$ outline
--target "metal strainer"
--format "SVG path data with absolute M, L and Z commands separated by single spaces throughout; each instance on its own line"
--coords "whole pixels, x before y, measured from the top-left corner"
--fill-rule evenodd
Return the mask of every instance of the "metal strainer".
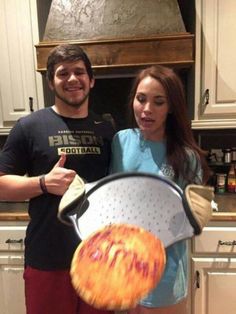
M 198 224 L 191 210 L 182 190 L 173 182 L 163 177 L 153 174 L 130 172 L 132 173 L 121 173 L 108 176 L 94 184 L 85 184 L 85 191 L 73 199 L 69 198 L 70 200 L 67 206 L 59 207 L 59 218 L 64 221 L 68 218 L 72 221 L 76 231 L 82 240 L 86 238 L 92 233 L 106 225 L 116 223 L 124 223 L 136 225 L 149 231 L 161 239 L 165 247 L 183 239 L 189 238 L 200 232 Z

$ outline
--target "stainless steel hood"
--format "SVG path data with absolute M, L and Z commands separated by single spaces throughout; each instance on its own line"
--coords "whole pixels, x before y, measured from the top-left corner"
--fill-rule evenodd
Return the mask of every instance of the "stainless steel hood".
M 163 64 L 184 67 L 188 67 L 194 63 L 194 35 L 186 32 L 179 8 L 177 0 L 52 0 L 51 6 L 47 22 L 43 39 L 36 47 L 37 53 L 37 70 L 44 72 L 48 54 L 51 49 L 58 44 L 67 42 L 81 45 L 88 54 L 91 60 L 95 74 L 120 73 L 131 72 L 132 70 L 152 64 Z

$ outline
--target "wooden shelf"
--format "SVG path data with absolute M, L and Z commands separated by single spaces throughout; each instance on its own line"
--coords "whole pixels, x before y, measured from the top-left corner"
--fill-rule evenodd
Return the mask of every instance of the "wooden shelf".
M 154 64 L 160 64 L 183 68 L 187 68 L 194 64 L 194 35 L 189 33 L 177 33 L 179 34 L 174 34 L 159 36 L 153 36 L 146 38 L 136 38 L 114 39 L 87 41 L 74 41 L 52 42 L 41 42 L 36 46 L 37 58 L 37 71 L 42 72 L 46 72 L 46 63 L 50 50 L 59 44 L 64 43 L 78 44 L 83 48 L 90 58 L 95 74 L 129 73 L 132 72 L 138 68 Z

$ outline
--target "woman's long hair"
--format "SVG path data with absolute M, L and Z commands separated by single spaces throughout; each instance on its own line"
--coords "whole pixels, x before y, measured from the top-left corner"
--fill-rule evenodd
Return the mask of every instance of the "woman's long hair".
M 156 65 L 140 71 L 134 80 L 129 99 L 129 109 L 130 127 L 134 128 L 138 127 L 134 116 L 133 103 L 139 83 L 146 77 L 150 76 L 161 83 L 165 91 L 170 110 L 170 112 L 167 117 L 165 131 L 167 147 L 167 162 L 172 166 L 175 173 L 175 179 L 177 179 L 181 176 L 189 183 L 194 182 L 194 177 L 195 179 L 197 168 L 193 173 L 191 170 L 190 159 L 186 149 L 187 148 L 191 149 L 199 158 L 203 172 L 203 182 L 206 183 L 209 177 L 209 169 L 205 157 L 205 153 L 197 144 L 194 138 L 191 128 L 191 123 L 187 115 L 187 107 L 184 89 L 182 82 L 178 75 L 170 68 L 164 66 Z

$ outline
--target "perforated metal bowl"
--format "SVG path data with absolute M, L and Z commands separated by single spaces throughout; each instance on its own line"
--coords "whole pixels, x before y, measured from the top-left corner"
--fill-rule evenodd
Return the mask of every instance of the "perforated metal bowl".
M 183 195 L 182 191 L 177 185 L 163 177 L 156 175 L 134 172 L 136 173 L 122 173 L 108 176 L 92 186 L 86 184 L 86 192 L 73 211 L 67 214 L 74 225 L 76 231 L 81 239 L 85 239 L 92 233 L 106 225 L 116 223 L 126 223 L 136 225 L 144 228 L 160 238 L 166 247 L 182 239 L 192 237 L 194 233 L 194 224 L 190 223 L 189 216 L 191 214 L 188 206 L 183 199 Z

